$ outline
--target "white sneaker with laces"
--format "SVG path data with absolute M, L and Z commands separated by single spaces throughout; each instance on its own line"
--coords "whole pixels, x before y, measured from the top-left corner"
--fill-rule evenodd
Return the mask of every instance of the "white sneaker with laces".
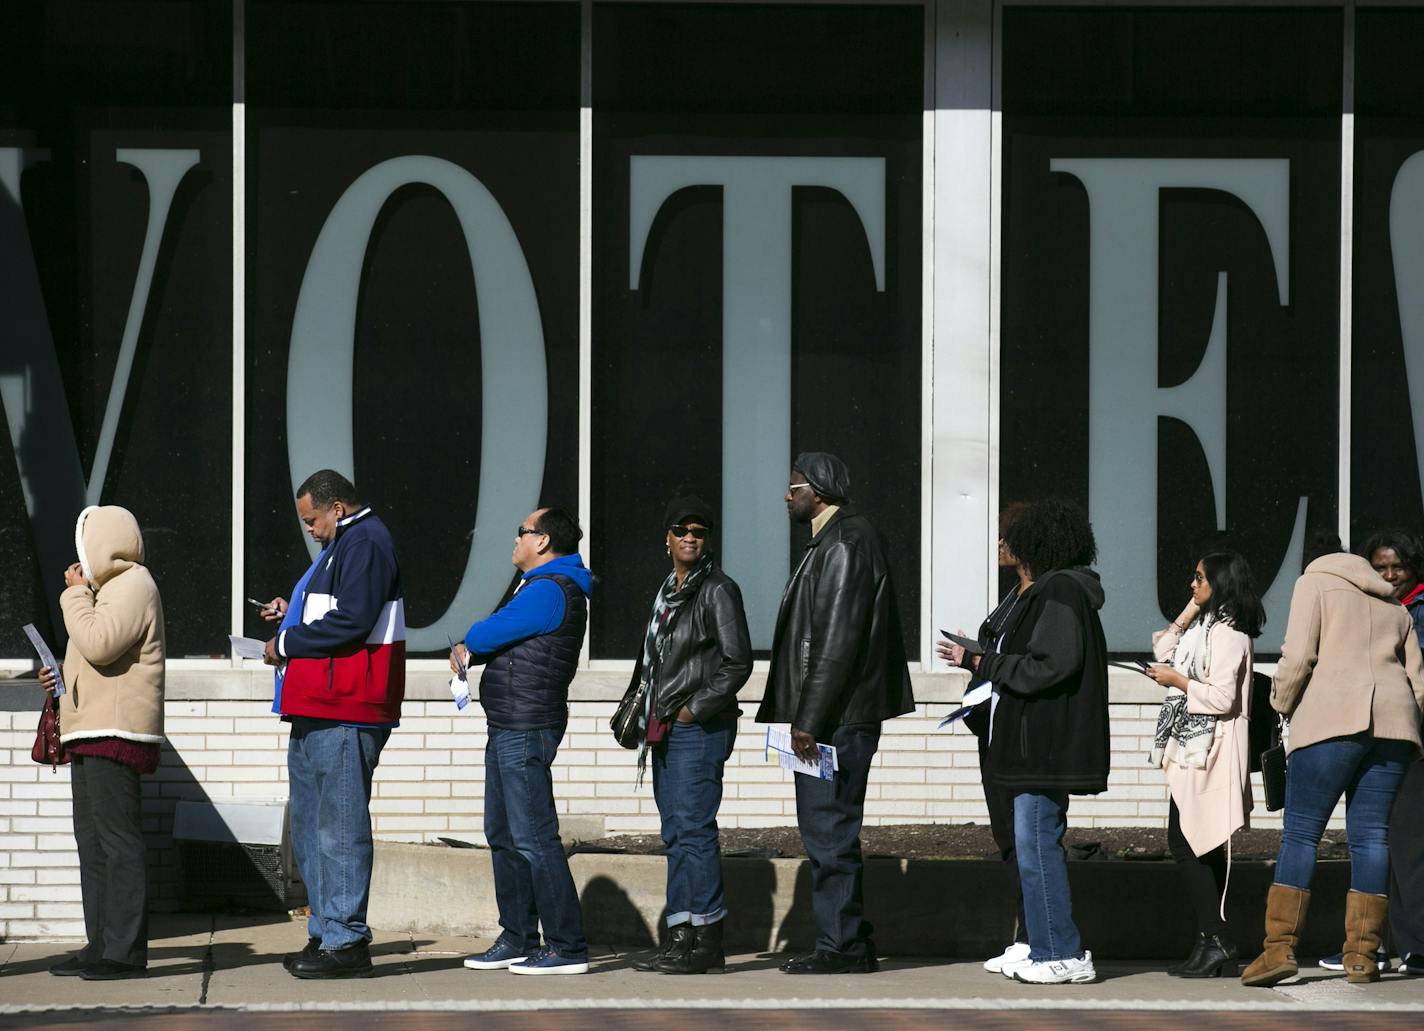
M 1095 981 L 1097 977 L 1090 950 L 1085 952 L 1083 957 L 1030 963 L 1016 968 L 1013 974 L 1014 979 L 1024 983 L 1037 984 L 1088 983 Z
M 1026 943 L 1016 942 L 1009 945 L 1003 953 L 984 962 L 983 969 L 995 973 L 1001 973 L 1006 965 L 1027 961 L 1030 953 L 1030 946 Z

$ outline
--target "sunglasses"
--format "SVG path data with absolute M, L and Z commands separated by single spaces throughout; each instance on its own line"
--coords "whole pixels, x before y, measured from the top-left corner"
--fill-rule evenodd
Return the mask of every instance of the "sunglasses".
M 517 539 L 529 534 L 539 534 L 543 532 L 535 528 L 526 527 L 521 525 L 517 528 L 516 537 Z
M 676 538 L 680 539 L 690 534 L 697 540 L 703 540 L 707 537 L 709 532 L 708 528 L 697 526 L 675 525 L 668 528 L 669 532 Z

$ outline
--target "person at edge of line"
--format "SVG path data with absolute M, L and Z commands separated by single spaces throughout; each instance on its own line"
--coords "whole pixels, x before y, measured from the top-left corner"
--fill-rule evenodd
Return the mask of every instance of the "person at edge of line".
M 1013 792 L 1016 849 L 1031 951 L 1026 959 L 1002 964 L 1001 974 L 1031 984 L 1088 983 L 1097 980 L 1091 952 L 1084 949 L 1073 916 L 1063 839 L 1071 794 L 1099 794 L 1107 789 L 1110 742 L 1105 639 L 1099 616 L 1105 597 L 1097 574 L 1088 567 L 1096 556 L 1096 542 L 1085 512 L 1073 502 L 1053 499 L 1033 503 L 1005 531 L 1005 545 L 1028 573 L 1031 584 L 1006 622 L 999 644 L 977 657 L 953 642 L 939 652 L 952 664 L 971 668 L 998 691 L 990 722 L 989 760 L 995 782 Z
M 1389 825 L 1390 883 L 1389 931 L 1395 948 L 1401 957 L 1400 972 L 1409 975 L 1424 975 L 1424 819 L 1424 756 L 1410 764 L 1394 800 Z M 1368 538 L 1361 552 L 1374 569 L 1393 587 L 1395 596 L 1411 615 L 1416 633 L 1424 646 L 1424 584 L 1419 580 L 1424 573 L 1424 549 L 1416 535 L 1403 530 L 1381 530 Z M 1320 960 L 1321 968 L 1344 970 L 1343 953 Z M 1377 965 L 1381 971 L 1389 969 L 1389 951 L 1382 946 L 1377 955 Z
M 369 507 L 362 504 L 350 480 L 329 468 L 308 475 L 295 493 L 297 515 L 321 552 L 291 592 L 292 604 L 278 596 L 263 609 L 264 619 L 279 623 L 277 635 L 266 643 L 264 661 L 276 668 L 273 710 L 289 723 L 288 760 L 291 835 L 295 857 L 309 896 L 308 942 L 301 951 L 284 956 L 284 967 L 297 979 L 361 978 L 374 973 L 368 948 L 373 934 L 366 922 L 373 857 L 373 842 L 369 806 L 373 775 L 392 729 L 399 724 L 405 681 L 405 619 L 400 574 L 391 534 Z
M 164 615 L 158 587 L 144 563 L 145 552 L 139 524 L 129 510 L 116 506 L 90 506 L 79 514 L 75 535 L 78 561 L 66 569 L 60 605 L 69 640 L 61 668 L 67 688 L 59 702 L 61 739 L 70 757 L 73 824 L 79 858 L 86 945 L 77 954 L 49 968 L 53 975 L 108 980 L 146 976 L 148 954 L 148 901 L 146 851 L 142 822 L 140 775 L 157 771 L 163 737 L 165 663 L 166 659 Z M 55 669 L 44 666 L 39 677 L 48 705 L 56 686 Z
M 1379 981 L 1378 955 L 1388 918 L 1390 812 L 1407 767 L 1419 757 L 1421 709 L 1424 705 L 1424 658 L 1411 616 L 1366 558 L 1343 552 L 1337 535 L 1317 530 L 1305 551 L 1306 566 L 1293 588 L 1285 635 L 1270 695 L 1272 708 L 1288 719 L 1286 790 L 1279 852 L 1266 902 L 1262 953 L 1240 975 L 1244 986 L 1271 987 L 1298 974 L 1296 949 L 1309 905 L 1318 846 L 1330 815 L 1344 796 L 1351 871 L 1346 900 L 1342 963 L 1349 983 L 1369 983 Z
M 550 771 L 568 721 L 568 689 L 574 677 L 586 629 L 592 577 L 576 550 L 583 534 L 574 516 L 564 508 L 542 508 L 530 514 L 517 528 L 511 562 L 522 573 L 515 592 L 506 604 L 472 626 L 451 654 L 451 668 L 484 664 L 478 695 L 486 716 L 484 831 L 490 848 L 501 934 L 490 948 L 463 961 L 466 968 L 480 970 L 505 969 L 517 974 L 544 975 L 581 974 L 588 971 L 588 951 L 579 899 L 561 840 Z M 546 944 L 540 948 L 540 923 Z
M 995 783 L 989 759 L 989 721 L 994 702 L 992 694 L 979 704 L 964 718 L 965 725 L 977 738 L 981 780 L 993 839 L 1009 879 L 1015 917 L 1011 942 L 1002 953 L 987 960 L 981 965 L 989 972 L 1000 973 L 1005 963 L 1014 963 L 1027 959 L 1030 949 L 1015 847 L 1012 791 Z M 1010 618 L 1021 598 L 1031 585 L 1029 574 L 1005 544 L 1003 537 L 1008 528 L 1028 506 L 1023 502 L 1012 502 L 1000 513 L 997 564 L 1000 570 L 1013 571 L 1016 581 L 981 626 L 976 639 L 982 648 L 988 649 L 997 645 Z M 987 683 L 976 673 L 972 673 L 966 692 Z M 936 645 L 939 656 L 947 659 L 949 641 L 941 640 Z
M 649 681 L 640 722 L 645 746 L 639 751 L 639 771 L 651 752 L 654 793 L 667 855 L 666 910 L 667 933 L 658 951 L 632 962 L 633 970 L 682 975 L 724 971 L 723 929 L 727 918 L 717 819 L 723 792 L 723 769 L 733 750 L 741 711 L 736 700 L 752 669 L 752 647 L 739 585 L 718 567 L 710 539 L 714 526 L 711 506 L 697 495 L 682 495 L 669 502 L 663 516 L 666 547 L 673 568 L 657 589 L 630 687 Z
M 849 506 L 850 476 L 845 464 L 835 455 L 810 451 L 796 457 L 785 499 L 791 521 L 810 524 L 812 536 L 783 593 L 775 629 L 765 693 L 756 718 L 761 723 L 789 723 L 793 752 L 805 761 L 818 762 L 820 741 L 837 748 L 839 767 L 830 781 L 802 774 L 794 776 L 798 825 L 811 867 L 812 905 L 819 933 L 813 952 L 787 960 L 779 969 L 790 974 L 872 973 L 879 969 L 870 923 L 863 918 L 863 862 L 859 840 L 870 765 L 878 745 L 883 720 L 913 711 L 914 703 L 899 613 L 885 546 L 872 522 Z

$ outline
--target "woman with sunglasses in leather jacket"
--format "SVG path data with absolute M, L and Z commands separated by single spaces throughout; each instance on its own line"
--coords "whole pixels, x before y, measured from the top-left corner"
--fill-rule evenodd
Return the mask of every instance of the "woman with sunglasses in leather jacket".
M 721 802 L 723 769 L 732 752 L 740 710 L 735 697 L 750 675 L 753 654 L 741 594 L 737 584 L 717 567 L 708 543 L 713 526 L 710 506 L 696 496 L 674 498 L 665 512 L 666 544 L 673 568 L 655 595 L 650 618 L 632 683 L 646 676 L 651 684 L 643 723 L 646 734 L 639 764 L 650 754 L 655 794 L 667 856 L 667 931 L 660 950 L 633 964 L 634 969 L 674 974 L 695 974 L 724 969 L 723 921 L 726 916 L 716 815 Z

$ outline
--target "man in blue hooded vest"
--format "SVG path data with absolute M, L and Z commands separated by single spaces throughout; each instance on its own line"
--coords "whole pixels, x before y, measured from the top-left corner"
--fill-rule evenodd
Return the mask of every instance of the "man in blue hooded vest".
M 487 618 L 475 623 L 453 651 L 451 664 L 484 664 L 478 692 L 489 724 L 485 761 L 484 831 L 491 851 L 501 934 L 489 950 L 464 961 L 470 969 L 506 969 L 519 974 L 577 974 L 589 969 L 580 904 L 559 834 L 550 769 L 568 722 L 567 690 L 574 677 L 587 624 L 587 601 L 593 578 L 576 551 L 583 534 L 574 516 L 562 508 L 543 508 L 526 517 L 517 530 L 512 562 L 523 574 L 511 599 Z M 542 921 L 545 945 L 539 946 Z

